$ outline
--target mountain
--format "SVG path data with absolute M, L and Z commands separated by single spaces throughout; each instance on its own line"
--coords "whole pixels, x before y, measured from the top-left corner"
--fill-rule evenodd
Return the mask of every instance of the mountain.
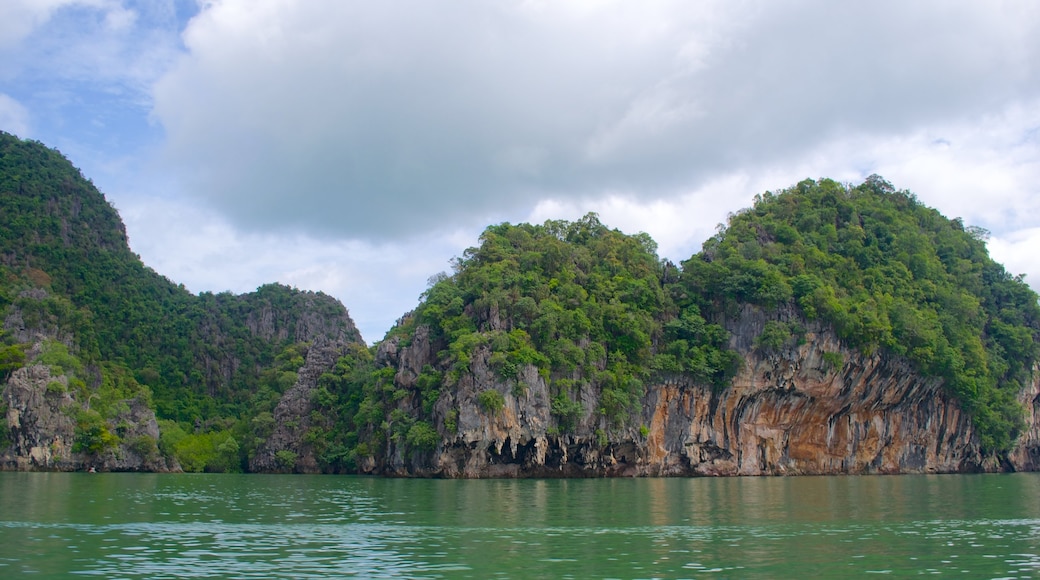
M 753 207 L 738 213 L 681 268 L 656 256 L 654 242 L 644 234 L 628 236 L 606 227 L 592 213 L 579 221 L 493 226 L 427 291 L 417 308 L 392 329 L 370 360 L 353 354 L 318 382 L 307 413 L 336 419 L 319 429 L 318 450 L 337 448 L 332 468 L 384 474 L 452 477 L 945 472 L 1037 468 L 1040 462 L 1036 360 L 1040 314 L 1036 294 L 987 256 L 983 231 L 946 218 L 875 176 L 855 188 L 822 179 L 758 197 Z
M 158 469 L 175 466 L 180 458 L 190 468 L 239 469 L 255 445 L 247 418 L 271 408 L 295 379 L 295 359 L 308 343 L 320 338 L 345 343 L 362 341 L 344 306 L 330 296 L 271 284 L 245 295 L 203 293 L 196 296 L 144 266 L 128 247 L 125 229 L 115 209 L 58 151 L 0 132 L 0 348 L 0 378 L 7 383 L 2 404 L 7 428 L 0 432 L 0 460 L 9 467 L 74 469 L 89 464 L 112 469 Z
M 364 345 L 344 306 L 329 296 L 271 284 L 245 295 L 192 293 L 147 268 L 129 248 L 119 215 L 59 152 L 0 132 L 0 415 L 0 469 L 78 469 L 360 473 L 433 477 L 511 477 L 895 473 L 1033 470 L 1040 468 L 1040 310 L 1035 292 L 988 257 L 985 231 L 943 216 L 875 175 L 858 186 L 810 180 L 756 197 L 754 206 L 732 215 L 700 252 L 678 265 L 657 256 L 655 242 L 646 234 L 624 235 L 590 214 L 576 221 L 493 225 L 443 274 L 435 276 L 418 304 L 374 347 Z

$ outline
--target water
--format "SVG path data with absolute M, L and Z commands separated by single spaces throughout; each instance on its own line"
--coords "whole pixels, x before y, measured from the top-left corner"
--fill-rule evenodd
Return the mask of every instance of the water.
M 387 577 L 514 578 L 841 577 L 868 573 L 1003 578 L 1040 577 L 1040 474 L 923 476 L 673 479 L 443 481 L 326 476 L 0 473 L 0 577 L 77 575 L 110 578 L 234 577 L 243 578 Z

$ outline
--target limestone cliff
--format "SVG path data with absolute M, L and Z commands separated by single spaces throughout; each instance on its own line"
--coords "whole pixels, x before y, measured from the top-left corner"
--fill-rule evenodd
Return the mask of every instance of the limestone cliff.
M 749 305 L 726 325 L 731 334 L 730 347 L 740 352 L 744 362 L 730 386 L 721 389 L 677 380 L 661 380 L 647 386 L 638 414 L 623 426 L 610 425 L 596 410 L 601 403 L 592 389 L 582 389 L 579 399 L 583 412 L 570 434 L 562 432 L 552 412 L 547 383 L 534 367 L 525 368 L 516 382 L 503 381 L 490 369 L 487 350 L 479 350 L 471 362 L 471 370 L 441 394 L 433 413 L 442 440 L 432 452 L 418 453 L 389 440 L 385 456 L 373 458 L 364 468 L 373 473 L 443 477 L 498 477 L 934 473 L 1037 469 L 1040 464 L 1040 384 L 1036 381 L 1019 396 L 1028 409 L 1028 428 L 1005 463 L 983 457 L 970 416 L 945 392 L 939 379 L 922 377 L 906 359 L 880 353 L 866 354 L 845 348 L 830 327 L 798 320 L 806 327 L 804 339 L 770 351 L 754 346 L 768 319 L 795 317 L 793 310 L 769 314 Z M 405 348 L 392 339 L 381 347 L 380 359 L 397 368 L 396 385 L 406 388 L 435 355 L 421 326 Z M 489 412 L 479 404 L 480 394 L 489 388 L 499 392 L 505 403 L 498 412 Z M 418 413 L 415 398 L 401 401 L 401 408 Z
M 269 342 L 308 342 L 320 337 L 343 341 L 356 342 L 361 340 L 360 334 L 345 308 L 337 299 L 321 292 L 299 291 L 287 292 L 285 288 L 267 284 L 255 292 L 232 297 L 239 310 L 246 312 L 245 323 L 252 335 Z
M 136 399 L 124 400 L 111 423 L 117 426 L 112 436 L 92 450 L 85 440 L 93 435 L 84 431 L 85 426 L 77 423 L 78 412 L 89 410 L 91 398 L 79 401 L 69 389 L 69 377 L 64 374 L 54 374 L 48 365 L 32 364 L 13 371 L 0 393 L 4 412 L 3 423 L 7 445 L 0 449 L 0 469 L 25 471 L 36 470 L 76 471 L 93 468 L 102 471 L 169 471 L 170 467 L 160 455 L 156 443 L 160 433 L 155 415 L 144 400 Z
M 1025 411 L 1027 430 L 1020 435 L 1019 442 L 1009 455 L 1009 467 L 1019 471 L 1040 471 L 1040 369 L 1035 369 L 1033 374 L 1036 378 L 1032 384 L 1019 395 L 1018 401 Z
M 168 471 L 179 467 L 160 456 L 158 448 L 159 429 L 148 391 L 133 382 L 130 388 L 114 388 L 111 372 L 107 378 L 97 365 L 84 363 L 77 355 L 78 337 L 74 334 L 66 301 L 40 288 L 31 288 L 20 292 L 17 303 L 7 308 L 1 329 L 19 344 L 11 348 L 23 353 L 25 365 L 0 378 L 0 470 L 50 470 L 67 471 L 93 469 L 105 471 Z M 99 405 L 104 407 L 104 416 L 98 412 Z
M 249 469 L 253 472 L 280 472 L 317 473 L 321 472 L 314 447 L 305 437 L 312 427 L 312 412 L 315 408 L 313 395 L 321 375 L 331 369 L 348 348 L 349 343 L 342 340 L 329 340 L 319 336 L 307 349 L 305 363 L 299 370 L 295 384 L 285 392 L 274 411 L 275 428 L 272 434 L 264 441 L 250 460 Z
M 365 348 L 345 307 L 329 296 L 270 283 L 244 295 L 203 292 L 197 296 L 145 266 L 127 245 L 126 231 L 113 206 L 62 154 L 0 131 L 0 413 L 0 468 L 35 469 L 164 469 L 157 459 L 154 409 L 165 420 L 162 451 L 190 470 L 323 471 L 454 477 L 937 472 L 1040 468 L 1040 305 L 1036 293 L 987 255 L 984 231 L 949 219 L 874 175 L 858 186 L 823 179 L 756 196 L 753 207 L 735 212 L 697 254 L 677 265 L 658 256 L 651 237 L 610 229 L 591 213 L 573 222 L 492 225 L 452 264 L 453 275 L 435 275 L 417 307 L 394 327 L 374 355 Z
M 213 296 L 208 309 L 199 321 L 196 337 L 201 347 L 193 355 L 193 363 L 203 370 L 202 378 L 208 392 L 219 397 L 227 397 L 230 386 L 255 372 L 255 363 L 250 365 L 257 349 L 312 341 L 319 338 L 351 342 L 362 341 L 360 334 L 346 309 L 337 299 L 319 292 L 301 291 L 276 284 L 267 284 L 254 292 L 238 295 L 227 293 Z M 243 349 L 241 345 L 253 343 L 253 349 Z
M 41 364 L 15 370 L 2 391 L 2 398 L 6 411 L 4 419 L 9 444 L 1 456 L 5 467 L 26 470 L 35 468 L 65 470 L 73 470 L 80 466 L 72 458 L 75 421 L 64 409 L 76 405 L 67 391 L 67 380 L 64 376 L 52 377 L 48 368 Z M 57 384 L 58 388 L 47 389 L 52 382 Z

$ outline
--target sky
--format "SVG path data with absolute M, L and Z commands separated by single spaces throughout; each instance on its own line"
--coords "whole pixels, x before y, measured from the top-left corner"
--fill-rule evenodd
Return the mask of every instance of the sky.
M 368 343 L 378 342 L 397 319 L 417 305 L 430 277 L 447 269 L 489 224 L 573 220 L 593 210 L 606 225 L 628 233 L 647 232 L 659 243 L 659 254 L 678 263 L 694 254 L 730 213 L 750 205 L 755 194 L 786 188 L 806 178 L 828 178 L 854 184 L 875 173 L 948 216 L 990 230 L 990 255 L 1040 290 L 1040 4 L 1032 0 L 876 0 L 870 3 L 823 0 L 447 0 L 143 0 L 1 0 L 0 5 L 0 129 L 60 149 L 120 210 L 134 250 L 149 267 L 196 292 L 248 292 L 269 281 L 327 293 L 342 300 Z

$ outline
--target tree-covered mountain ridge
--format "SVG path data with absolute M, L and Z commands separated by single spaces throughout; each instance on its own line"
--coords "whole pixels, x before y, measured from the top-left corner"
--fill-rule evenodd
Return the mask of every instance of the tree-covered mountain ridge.
M 0 132 L 0 380 L 5 383 L 0 411 L 8 419 L 0 425 L 0 463 L 7 468 L 73 469 L 87 465 L 116 469 L 210 468 L 238 470 L 256 442 L 247 418 L 270 410 L 295 379 L 305 345 L 318 338 L 357 343 L 361 339 L 344 306 L 330 296 L 271 284 L 245 295 L 203 293 L 197 296 L 146 267 L 129 248 L 124 225 L 114 207 L 56 150 Z
M 130 252 L 119 216 L 58 152 L 4 135 L 0 152 L 0 194 L 3 198 L 0 301 L 5 327 L 2 349 L 8 468 L 71 468 L 109 456 L 106 468 L 374 473 L 448 477 L 941 472 L 1037 468 L 1040 464 L 1036 362 L 1040 313 L 1035 292 L 987 256 L 984 231 L 950 220 L 876 176 L 854 186 L 824 179 L 758 195 L 752 207 L 732 215 L 699 253 L 678 265 L 660 258 L 648 234 L 624 235 L 590 214 L 576 221 L 491 225 L 448 273 L 435 276 L 418 304 L 376 346 L 364 347 L 342 305 L 327 296 L 272 285 L 245 296 L 192 295 L 149 270 Z M 77 456 L 79 462 L 35 461 L 24 434 L 28 407 L 66 429 L 48 443 L 48 458 Z
M 855 187 L 824 179 L 757 196 L 753 206 L 737 213 L 681 267 L 657 257 L 653 241 L 645 234 L 628 236 L 604 226 L 593 213 L 577 221 L 493 226 L 425 293 L 419 306 L 381 343 L 363 398 L 353 394 L 356 466 L 364 471 L 447 476 L 523 475 L 836 473 L 1034 469 L 1038 463 L 1036 356 L 1040 313 L 1035 292 L 987 256 L 983 231 L 947 218 L 876 176 Z

